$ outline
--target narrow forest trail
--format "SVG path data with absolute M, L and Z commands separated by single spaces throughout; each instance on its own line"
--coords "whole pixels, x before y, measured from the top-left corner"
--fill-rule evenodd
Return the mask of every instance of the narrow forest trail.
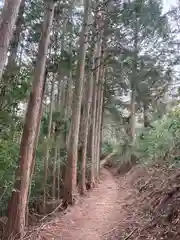
M 115 228 L 120 226 L 124 219 L 126 213 L 124 209 L 125 205 L 130 201 L 132 201 L 131 195 L 132 195 L 131 189 L 127 189 L 125 177 L 115 178 L 107 169 L 102 169 L 100 181 L 96 188 L 89 192 L 85 198 L 80 202 L 69 210 L 64 216 L 56 217 L 47 227 L 42 230 L 40 234 L 43 239 L 50 240 L 50 239 L 75 240 L 90 240 L 109 239 L 108 236 Z M 112 239 L 119 239 L 118 237 Z

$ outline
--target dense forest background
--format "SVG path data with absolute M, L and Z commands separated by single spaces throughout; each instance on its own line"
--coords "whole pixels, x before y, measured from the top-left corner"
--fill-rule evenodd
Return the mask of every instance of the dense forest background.
M 114 160 L 119 167 L 126 162 L 130 163 L 139 162 L 143 164 L 149 164 L 157 159 L 162 159 L 168 155 L 169 165 L 179 166 L 179 157 L 177 153 L 180 143 L 179 77 L 180 49 L 180 42 L 179 38 L 180 30 L 180 8 L 178 4 L 167 12 L 163 11 L 163 3 L 158 0 L 134 0 L 130 1 L 110 0 L 63 1 L 43 0 L 5 0 L 1 7 L 0 26 L 0 216 L 8 216 L 5 234 L 5 239 L 12 234 L 23 237 L 25 228 L 28 223 L 28 211 L 34 211 L 40 214 L 46 214 L 52 211 L 62 202 L 62 207 L 74 203 L 77 193 L 84 194 L 88 189 L 93 188 L 99 178 L 100 166 L 100 160 L 112 153 L 119 160 Z

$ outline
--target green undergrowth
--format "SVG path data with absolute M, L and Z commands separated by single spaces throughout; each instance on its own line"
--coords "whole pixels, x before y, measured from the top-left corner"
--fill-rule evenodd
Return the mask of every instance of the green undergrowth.
M 101 151 L 104 155 L 112 153 L 114 150 L 115 146 L 114 142 L 110 141 L 104 141 L 101 148 Z
M 1 130 L 0 135 L 0 217 L 7 214 L 8 201 L 13 189 L 16 167 L 19 160 L 20 143 L 23 126 L 23 119 L 20 117 L 12 120 L 12 116 L 10 118 L 8 114 L 6 116 L 3 112 L 4 119 L 6 117 L 7 124 L 4 123 L 4 121 L 0 121 Z M 55 159 L 54 158 L 55 146 L 56 148 L 58 144 L 58 156 L 56 160 L 56 164 L 61 165 L 66 165 L 67 153 L 65 148 L 60 137 L 56 139 L 52 138 L 47 141 L 44 136 L 47 136 L 48 122 L 48 116 L 43 116 L 41 127 L 39 142 L 36 153 L 36 160 L 35 171 L 33 177 L 31 186 L 31 190 L 30 203 L 34 201 L 42 198 L 43 194 L 44 170 L 44 160 L 46 152 L 47 144 L 49 145 L 49 162 L 50 166 L 49 169 L 51 175 L 52 169 L 51 167 Z M 53 114 L 53 120 L 58 121 L 61 128 L 58 128 L 58 133 L 64 133 L 64 129 L 68 128 L 68 122 L 61 117 L 59 112 L 59 114 Z M 104 141 L 102 145 L 101 153 L 107 155 L 113 152 L 115 147 L 114 142 L 110 141 Z M 51 191 L 52 185 L 52 177 L 50 174 L 47 188 Z M 91 166 L 91 162 L 89 159 L 87 162 L 87 173 Z M 80 176 L 81 172 L 79 164 L 80 162 L 78 160 L 77 172 L 78 170 L 78 176 Z M 8 121 L 7 116 L 11 120 Z
M 154 122 L 153 127 L 152 129 L 142 129 L 142 130 L 138 135 L 136 139 L 134 149 L 135 153 L 140 160 L 141 161 L 146 163 L 150 163 L 157 160 L 162 160 L 167 161 L 167 160 L 175 165 L 180 163 L 180 155 L 179 157 L 180 151 L 179 152 L 180 142 L 180 109 L 177 107 L 167 114 L 160 120 Z
M 0 133 L 0 217 L 7 214 L 8 201 L 13 189 L 16 168 L 18 164 L 19 159 L 20 143 L 23 126 L 23 119 L 21 117 L 17 117 L 13 120 L 13 116 L 8 113 L 0 112 L 1 118 L 6 116 L 6 121 L 0 121 L 1 130 Z M 44 171 L 44 159 L 46 152 L 45 150 L 48 142 L 44 140 L 47 133 L 48 118 L 46 115 L 42 120 L 39 143 L 36 153 L 36 159 L 35 172 L 33 176 L 31 187 L 31 193 L 30 202 L 41 197 L 43 193 Z M 49 150 L 50 160 L 50 165 L 54 160 L 53 158 L 56 144 L 60 144 L 60 140 L 56 141 L 55 139 L 49 139 L 48 143 L 50 151 Z M 59 155 L 57 160 L 61 164 L 65 164 L 65 160 L 66 152 L 64 152 L 64 148 L 59 150 Z M 49 183 L 49 189 L 51 189 L 51 183 Z M 62 129 L 58 129 L 60 133 L 60 130 L 62 133 Z M 8 122 L 8 116 L 10 120 Z M 60 121 L 62 126 L 62 120 Z
M 165 115 L 162 119 L 157 120 L 151 124 L 154 128 L 143 128 L 138 131 L 134 145 L 129 145 L 127 139 L 121 140 L 120 139 L 119 144 L 114 145 L 112 148 L 114 148 L 117 156 L 116 160 L 120 166 L 122 165 L 131 163 L 133 155 L 140 164 L 144 164 L 148 165 L 153 163 L 157 161 L 163 161 L 168 163 L 169 167 L 180 167 L 180 108 L 176 107 Z

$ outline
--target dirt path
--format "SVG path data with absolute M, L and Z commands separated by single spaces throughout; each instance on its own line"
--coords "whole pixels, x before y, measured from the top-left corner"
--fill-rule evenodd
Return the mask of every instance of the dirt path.
M 78 204 L 71 208 L 67 214 L 61 217 L 57 216 L 55 220 L 46 227 L 40 234 L 44 239 L 48 240 L 53 239 L 60 240 L 91 240 L 108 239 L 109 232 L 110 233 L 124 221 L 125 212 L 124 207 L 127 203 L 127 201 L 131 201 L 130 194 L 131 196 L 131 191 L 124 187 L 125 176 L 117 180 L 108 170 L 102 169 L 101 177 L 98 186 L 85 197 L 82 202 Z

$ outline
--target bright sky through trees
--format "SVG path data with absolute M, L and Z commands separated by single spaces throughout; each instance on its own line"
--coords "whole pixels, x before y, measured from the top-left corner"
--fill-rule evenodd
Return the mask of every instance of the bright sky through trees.
M 164 12 L 167 12 L 169 9 L 177 4 L 177 0 L 163 0 L 164 10 Z

